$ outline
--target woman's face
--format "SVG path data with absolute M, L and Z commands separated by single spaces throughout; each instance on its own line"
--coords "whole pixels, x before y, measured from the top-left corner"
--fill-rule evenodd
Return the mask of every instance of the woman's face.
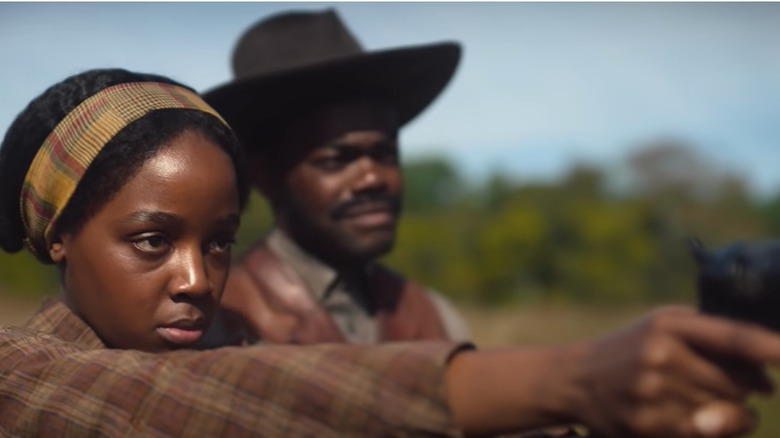
M 64 289 L 68 305 L 89 324 L 109 347 L 136 349 L 157 352 L 189 346 L 200 338 L 211 321 L 229 271 L 231 244 L 239 224 L 239 205 L 235 173 L 230 157 L 213 142 L 197 132 L 187 131 L 176 138 L 145 163 L 111 200 L 76 233 L 61 235 L 49 250 L 55 262 L 64 266 Z

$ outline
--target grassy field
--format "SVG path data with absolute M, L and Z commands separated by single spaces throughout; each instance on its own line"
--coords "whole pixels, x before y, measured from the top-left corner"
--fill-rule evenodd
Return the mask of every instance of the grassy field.
M 534 305 L 509 308 L 488 309 L 459 306 L 470 328 L 475 342 L 481 347 L 487 347 L 507 345 L 544 345 L 565 343 L 594 337 L 624 326 L 643 314 L 648 309 L 641 307 L 611 308 L 599 307 L 582 308 L 569 305 Z
M 479 347 L 488 347 L 514 345 L 541 345 L 566 343 L 590 338 L 604 334 L 621 327 L 634 320 L 649 309 L 644 307 L 607 308 L 601 307 L 577 307 L 566 305 L 535 305 L 513 308 L 487 309 L 459 306 L 471 329 L 473 337 Z M 780 394 L 772 398 L 765 400 L 756 400 L 754 404 L 760 413 L 761 422 L 757 430 L 749 436 L 753 438 L 780 438 Z M 26 318 L 37 306 L 37 302 L 8 297 L 0 294 L 0 325 L 14 325 L 23 323 Z M 776 381 L 780 383 L 780 373 L 775 373 Z
M 0 325 L 18 325 L 24 323 L 28 315 L 29 315 L 34 311 L 38 304 L 38 302 L 33 300 L 25 300 L 6 295 L 0 294 Z

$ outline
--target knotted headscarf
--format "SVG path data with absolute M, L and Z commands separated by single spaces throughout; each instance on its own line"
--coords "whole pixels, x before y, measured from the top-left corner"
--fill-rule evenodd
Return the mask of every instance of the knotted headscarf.
M 67 204 L 85 172 L 101 150 L 112 138 L 129 124 L 152 111 L 160 109 L 195 109 L 214 115 L 227 125 L 221 116 L 192 91 L 176 85 L 157 82 L 131 82 L 108 87 L 87 98 L 62 119 L 44 141 L 34 158 L 26 174 L 21 193 L 21 214 L 26 236 L 25 241 L 30 250 L 39 257 L 48 258 L 48 248 L 53 238 L 53 225 Z

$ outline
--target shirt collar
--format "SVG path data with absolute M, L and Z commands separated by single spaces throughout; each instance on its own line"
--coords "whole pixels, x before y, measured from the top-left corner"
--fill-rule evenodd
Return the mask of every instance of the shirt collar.
M 100 340 L 94 330 L 66 306 L 60 297 L 49 297 L 44 300 L 41 305 L 26 323 L 25 327 L 56 336 L 64 341 L 76 343 L 92 349 L 97 349 L 106 348 L 105 344 Z
M 330 266 L 305 251 L 299 246 L 282 231 L 275 227 L 269 234 L 266 240 L 268 247 L 280 258 L 282 262 L 290 266 L 299 276 L 307 288 L 317 300 L 323 300 L 336 283 L 339 277 L 338 272 Z

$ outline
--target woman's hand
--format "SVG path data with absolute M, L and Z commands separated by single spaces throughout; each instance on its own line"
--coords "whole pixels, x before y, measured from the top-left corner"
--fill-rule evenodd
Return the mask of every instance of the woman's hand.
M 551 425 L 581 423 L 600 438 L 687 438 L 734 437 L 753 428 L 755 419 L 744 403 L 750 393 L 772 393 L 773 387 L 764 370 L 764 365 L 780 366 L 780 335 L 757 326 L 702 314 L 688 308 L 668 307 L 653 312 L 627 328 L 596 340 L 566 347 L 492 350 L 460 353 L 453 358 L 447 371 L 448 396 L 455 420 L 468 434 L 491 434 L 512 431 L 527 431 Z
M 625 330 L 602 338 L 582 347 L 575 387 L 581 388 L 575 412 L 579 420 L 603 437 L 729 437 L 745 433 L 753 427 L 755 421 L 753 413 L 744 404 L 747 396 L 754 392 L 769 394 L 773 387 L 763 368 L 764 364 L 780 365 L 780 335 L 756 326 L 701 314 L 687 308 L 669 307 L 654 312 Z

